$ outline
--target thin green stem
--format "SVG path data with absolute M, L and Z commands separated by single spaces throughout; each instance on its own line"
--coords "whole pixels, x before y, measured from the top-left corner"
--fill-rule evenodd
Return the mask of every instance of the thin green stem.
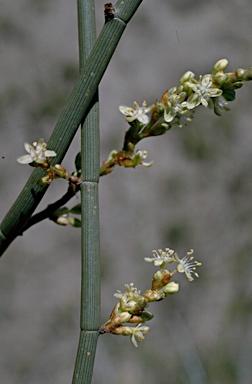
M 82 120 L 86 117 L 92 103 L 100 81 L 114 52 L 128 22 L 136 11 L 142 0 L 128 0 L 126 3 L 119 0 L 116 5 L 117 17 L 111 20 L 105 24 L 86 62 L 85 68 L 81 72 L 80 76 L 72 92 L 64 110 L 59 119 L 48 143 L 48 148 L 54 150 L 58 155 L 53 159 L 52 164 L 61 164 L 67 150 Z M 37 185 L 37 181 L 44 175 L 42 169 L 35 169 L 15 202 L 3 220 L 0 227 L 0 254 L 1 256 L 13 240 L 22 233 L 23 228 L 46 192 L 47 187 L 42 187 Z
M 44 210 L 39 212 L 31 217 L 26 223 L 25 228 L 24 226 L 23 231 L 25 231 L 31 227 L 32 226 L 45 219 L 47 219 L 53 217 L 53 213 L 57 210 L 63 206 L 71 199 L 75 196 L 76 192 L 71 186 L 70 186 L 67 191 L 60 199 L 53 203 L 48 205 Z

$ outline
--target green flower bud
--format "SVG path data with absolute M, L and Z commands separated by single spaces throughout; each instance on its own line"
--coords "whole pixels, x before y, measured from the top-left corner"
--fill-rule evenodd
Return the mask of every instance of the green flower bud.
M 154 316 L 153 314 L 147 311 L 146 311 L 142 313 L 141 316 L 141 321 L 142 323 L 148 321 L 150 321 Z
M 128 322 L 132 316 L 130 313 L 126 312 L 122 312 L 118 315 L 120 319 L 120 324 L 122 324 Z
M 169 283 L 162 288 L 163 292 L 166 294 L 173 294 L 178 292 L 179 288 L 179 284 L 175 282 L 171 282 Z
M 252 80 L 252 67 L 250 67 L 246 70 L 245 71 L 245 72 L 243 76 L 243 80 L 245 81 Z
M 245 73 L 245 69 L 239 68 L 241 69 L 237 69 L 236 72 L 238 78 L 242 80 Z
M 242 87 L 244 84 L 242 81 L 238 81 L 234 83 L 233 82 L 233 87 L 234 89 L 238 89 Z
M 222 72 L 218 72 L 217 74 L 213 74 L 213 78 L 214 82 L 218 84 L 219 85 L 223 85 L 226 80 L 226 76 L 227 78 L 226 74 L 225 74 Z
M 71 217 L 69 217 L 68 220 L 69 224 L 72 226 L 76 228 L 80 228 L 81 226 L 81 221 L 79 219 Z
M 215 64 L 213 68 L 213 72 L 211 73 L 215 74 L 219 72 L 223 72 L 227 66 L 228 64 L 228 60 L 226 59 L 222 59 L 220 60 Z
M 195 74 L 193 72 L 189 71 L 187 71 L 181 78 L 179 82 L 180 85 L 181 83 L 181 85 L 190 80 L 194 78 Z
M 164 274 L 162 270 L 158 270 L 153 276 L 153 279 L 156 281 L 162 281 L 162 280 L 164 276 Z

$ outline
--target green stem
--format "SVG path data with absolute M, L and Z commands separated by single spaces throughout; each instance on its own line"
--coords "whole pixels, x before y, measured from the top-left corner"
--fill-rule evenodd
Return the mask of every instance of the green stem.
M 92 379 L 93 368 L 98 338 L 99 334 L 98 331 L 100 324 L 100 244 L 99 221 L 99 194 L 98 187 L 100 168 L 100 150 L 99 117 L 98 90 L 93 99 L 92 106 L 81 128 L 81 175 L 83 182 L 80 187 L 81 189 L 81 204 L 82 216 L 81 236 L 82 240 L 81 255 L 82 264 L 81 273 L 81 301 L 80 336 L 72 384 L 90 384 Z M 79 53 L 80 71 L 82 71 L 95 42 L 96 37 L 94 0 L 78 0 L 78 21 L 79 43 Z
M 30 228 L 32 226 L 45 219 L 50 219 L 53 215 L 54 212 L 63 206 L 71 199 L 75 196 L 76 193 L 72 187 L 69 187 L 67 191 L 60 199 L 53 203 L 48 205 L 44 210 L 39 212 L 31 217 L 26 223 L 26 224 L 23 229 L 23 232 Z
M 59 119 L 48 143 L 48 148 L 54 150 L 58 155 L 53 159 L 52 164 L 61 164 L 67 150 L 81 122 L 87 115 L 101 79 L 120 39 L 128 22 L 136 11 L 142 0 L 128 0 L 126 3 L 119 0 L 116 5 L 117 17 L 106 23 L 101 32 L 73 90 L 64 110 Z M 41 200 L 48 187 L 38 187 L 37 182 L 43 175 L 42 169 L 35 169 L 15 202 L 3 220 L 0 227 L 0 254 L 1 256 L 13 240 L 22 233 L 23 228 Z
M 95 348 L 97 341 L 99 335 L 97 331 L 81 331 L 80 334 L 78 349 L 74 372 L 73 379 L 72 383 L 79 384 L 91 383 L 95 356 Z M 86 365 L 84 370 L 83 363 Z

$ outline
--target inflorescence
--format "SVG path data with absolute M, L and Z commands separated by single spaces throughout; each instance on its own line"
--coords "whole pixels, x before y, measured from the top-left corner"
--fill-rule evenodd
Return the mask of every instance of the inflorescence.
M 112 151 L 112 155 L 103 164 L 101 168 L 101 175 L 111 172 L 114 165 L 118 165 L 134 167 L 138 165 L 150 166 L 152 163 L 139 162 L 134 159 L 137 155 L 134 151 L 135 147 L 142 139 L 153 136 L 158 136 L 164 134 L 174 126 L 182 127 L 191 122 L 195 112 L 195 108 L 201 105 L 214 111 L 214 113 L 220 116 L 223 111 L 229 111 L 228 103 L 235 99 L 235 90 L 243 86 L 244 82 L 252 79 L 252 67 L 246 69 L 238 69 L 234 72 L 226 73 L 224 72 L 229 62 L 225 59 L 220 59 L 214 66 L 211 74 L 206 74 L 196 79 L 193 72 L 187 71 L 181 78 L 177 86 L 171 88 L 164 92 L 160 100 L 150 106 L 144 101 L 141 107 L 134 101 L 134 108 L 123 105 L 119 107 L 120 112 L 126 116 L 126 121 L 130 126 L 125 135 L 123 148 L 120 152 Z
M 165 299 L 167 295 L 177 293 L 179 289 L 179 284 L 170 280 L 177 272 L 181 273 L 185 273 L 186 278 L 190 281 L 199 276 L 195 268 L 201 266 L 199 262 L 194 260 L 193 254 L 193 250 L 189 251 L 186 256 L 180 259 L 175 251 L 168 248 L 164 250 L 160 249 L 152 251 L 154 257 L 150 258 L 145 258 L 145 262 L 153 262 L 155 266 L 159 267 L 159 270 L 153 275 L 151 289 L 146 290 L 143 294 L 135 287 L 133 283 L 125 285 L 125 292 L 117 291 L 114 295 L 118 300 L 118 302 L 112 311 L 109 320 L 100 327 L 100 333 L 110 333 L 118 335 L 130 336 L 132 344 L 137 348 L 137 341 L 141 342 L 144 338 L 144 334 L 148 333 L 149 327 L 141 325 L 153 318 L 153 314 L 145 310 L 149 303 Z M 178 264 L 172 271 L 164 267 L 173 263 Z M 124 325 L 125 323 L 134 324 L 135 327 Z

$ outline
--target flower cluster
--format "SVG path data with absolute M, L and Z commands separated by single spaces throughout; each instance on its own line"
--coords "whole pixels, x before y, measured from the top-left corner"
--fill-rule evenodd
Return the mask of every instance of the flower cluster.
M 192 250 L 188 251 L 186 255 L 181 260 L 173 249 L 166 248 L 164 252 L 162 249 L 157 250 L 153 250 L 153 258 L 145 258 L 145 262 L 154 262 L 154 266 L 159 266 L 163 269 L 166 264 L 170 264 L 174 262 L 178 264 L 177 268 L 171 272 L 172 276 L 177 272 L 181 273 L 185 273 L 186 278 L 190 281 L 194 280 L 193 276 L 198 277 L 200 276 L 195 272 L 196 268 L 202 264 L 195 260 L 192 255 L 194 251 Z
M 103 161 L 100 174 L 101 176 L 110 173 L 115 165 L 134 168 L 138 165 L 150 166 L 153 162 L 145 163 L 146 151 L 139 151 L 135 152 L 135 146 L 143 139 L 149 137 L 162 135 L 174 126 L 182 127 L 191 122 L 197 106 L 202 105 L 207 108 L 214 110 L 215 114 L 220 115 L 222 111 L 229 111 L 228 102 L 235 100 L 235 90 L 241 87 L 244 82 L 252 79 L 252 67 L 246 69 L 238 69 L 232 73 L 223 73 L 228 63 L 227 59 L 220 59 L 214 66 L 211 74 L 200 75 L 197 80 L 193 72 L 187 71 L 181 78 L 177 86 L 171 88 L 164 93 L 159 101 L 149 106 L 148 106 L 145 100 L 140 107 L 135 101 L 133 108 L 123 105 L 119 107 L 120 112 L 125 116 L 129 127 L 125 134 L 122 151 L 112 151 L 107 160 Z
M 213 110 L 219 116 L 223 110 L 228 111 L 228 102 L 235 100 L 235 90 L 241 87 L 244 82 L 252 79 L 252 67 L 246 69 L 239 69 L 232 73 L 223 73 L 228 64 L 227 59 L 220 59 L 214 66 L 211 74 L 200 75 L 197 81 L 193 72 L 187 71 L 181 78 L 178 85 L 170 89 L 164 93 L 159 102 L 154 105 L 148 106 L 145 101 L 140 108 L 135 101 L 134 109 L 126 106 L 120 106 L 119 110 L 126 116 L 126 120 L 131 126 L 128 132 L 127 139 L 127 143 L 135 143 L 146 137 L 153 136 L 157 136 L 163 134 L 172 127 L 176 125 L 182 127 L 192 120 L 195 108 L 200 105 Z M 151 113 L 150 118 L 147 113 Z M 134 125 L 134 130 L 131 129 Z
M 133 283 L 125 285 L 125 292 L 117 291 L 114 295 L 118 300 L 118 302 L 112 311 L 109 320 L 99 328 L 101 333 L 110 333 L 118 335 L 131 336 L 131 343 L 137 348 L 137 341 L 142 341 L 149 328 L 141 325 L 154 317 L 150 312 L 146 311 L 149 303 L 165 299 L 167 295 L 177 293 L 179 289 L 179 284 L 175 282 L 170 281 L 176 272 L 184 273 L 188 280 L 192 281 L 194 276 L 199 277 L 195 270 L 201 263 L 193 261 L 192 250 L 188 252 L 186 256 L 180 259 L 174 250 L 167 248 L 164 250 L 153 250 L 153 258 L 144 258 L 148 262 L 154 262 L 155 267 L 156 265 L 160 269 L 153 274 L 151 289 L 146 290 L 143 294 L 135 287 Z M 166 264 L 170 264 L 175 262 L 177 265 L 173 271 L 164 268 Z M 136 327 L 125 326 L 124 323 L 128 323 L 136 325 Z

